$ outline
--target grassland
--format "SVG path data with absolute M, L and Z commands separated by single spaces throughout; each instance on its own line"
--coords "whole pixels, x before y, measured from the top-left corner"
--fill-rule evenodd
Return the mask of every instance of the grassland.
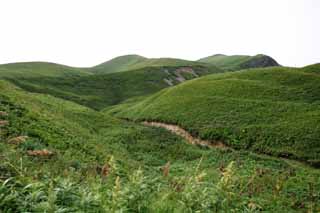
M 115 62 L 112 72 L 104 74 L 84 68 L 76 68 L 42 62 L 0 65 L 0 212 L 260 212 L 320 212 L 320 170 L 313 167 L 319 165 L 319 74 L 319 64 L 300 69 L 279 67 L 275 68 L 245 70 L 241 72 L 213 74 L 223 71 L 218 68 L 197 63 L 186 66 L 185 61 L 168 63 L 168 59 L 149 61 L 123 73 L 121 67 L 115 72 L 117 66 L 133 67 L 142 62 Z M 213 149 L 189 144 L 183 139 L 163 129 L 139 124 L 143 120 L 153 120 L 180 125 L 197 137 L 222 140 L 234 149 Z M 146 60 L 132 56 L 136 60 Z M 103 112 L 98 110 L 108 106 Z M 189 81 L 181 83 L 182 78 Z
M 7 75 L 3 74 L 3 78 L 28 91 L 46 94 L 50 94 L 63 99 L 70 100 L 83 105 L 88 106 L 94 109 L 102 109 L 106 107 L 120 103 L 130 98 L 149 95 L 161 90 L 161 89 L 178 84 L 182 81 L 189 80 L 197 77 L 222 71 L 219 69 L 209 69 L 203 66 L 192 66 L 187 68 L 183 67 L 175 67 L 169 66 L 167 67 L 146 67 L 139 69 L 125 72 L 96 75 L 79 75 L 59 76 L 52 77 L 50 76 L 29 77 L 12 75 L 8 74 Z
M 217 70 L 218 68 L 212 64 L 195 61 L 190 61 L 181 59 L 171 58 L 147 58 L 137 55 L 126 55 L 111 59 L 111 60 L 96 66 L 89 69 L 89 71 L 95 74 L 104 74 L 116 72 L 121 72 L 125 71 L 141 69 L 147 67 L 186 67 L 199 66 L 206 67 L 209 69 Z
M 1 120 L 9 122 L 1 127 L 0 200 L 0 211 L 5 212 L 166 212 L 258 211 L 262 210 L 272 212 L 286 210 L 294 212 L 307 211 L 316 211 L 319 207 L 318 203 L 320 186 L 319 171 L 290 161 L 284 161 L 256 155 L 249 152 L 202 148 L 189 145 L 179 138 L 159 128 L 151 128 L 120 120 L 82 106 L 47 95 L 30 93 L 24 91 L 5 81 L 0 81 L 1 94 L 0 101 Z M 49 156 L 41 155 L 29 155 L 30 151 L 38 151 L 47 150 L 53 154 Z M 26 140 L 19 143 L 9 142 L 19 136 L 29 136 Z
M 277 67 L 279 68 L 255 69 L 231 73 L 217 74 L 190 81 L 162 91 L 140 102 L 121 105 L 109 111 L 120 117 L 135 120 L 146 120 L 177 124 L 203 139 L 222 140 L 228 145 L 237 149 L 250 150 L 261 153 L 302 160 L 314 165 L 319 165 L 320 155 L 320 146 L 319 137 L 320 127 L 319 122 L 320 110 L 319 106 L 320 84 L 320 76 L 309 72 L 313 68 L 299 69 Z
M 0 65 L 0 78 L 10 77 L 15 78 L 29 78 L 34 77 L 38 78 L 45 77 L 65 77 L 65 78 L 77 76 L 87 76 L 92 74 L 84 69 L 72 67 L 67 66 L 53 63 L 43 62 L 22 62 L 20 63 L 16 63 L 6 64 Z
M 201 62 L 214 65 L 222 69 L 234 71 L 234 70 L 238 70 L 251 68 L 264 67 L 279 66 L 279 65 L 274 59 L 269 56 L 263 55 L 261 54 L 253 56 L 243 55 L 235 55 L 229 56 L 221 54 L 217 54 L 212 56 L 206 57 L 199 60 L 197 61 Z

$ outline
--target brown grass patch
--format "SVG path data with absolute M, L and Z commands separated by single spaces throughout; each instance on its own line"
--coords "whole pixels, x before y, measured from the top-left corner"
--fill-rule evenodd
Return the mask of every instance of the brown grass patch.
M 17 136 L 19 137 L 15 137 L 8 140 L 8 143 L 18 145 L 24 142 L 28 139 L 28 136 Z
M 1 127 L 5 126 L 9 124 L 9 121 L 4 120 L 0 120 L 0 127 Z
M 3 111 L 0 111 L 0 116 L 8 116 L 8 113 Z
M 49 157 L 53 155 L 54 153 L 51 151 L 45 149 L 43 150 L 28 150 L 27 153 L 29 156 L 42 157 Z

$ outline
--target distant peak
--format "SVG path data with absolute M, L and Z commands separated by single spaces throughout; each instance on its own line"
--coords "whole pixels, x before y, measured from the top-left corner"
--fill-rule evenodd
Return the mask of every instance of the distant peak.
M 224 54 L 215 54 L 213 55 L 211 56 L 213 57 L 224 56 L 228 56 Z
M 146 58 L 146 57 L 136 54 L 126 54 L 128 55 L 124 55 L 116 57 L 117 58 L 127 57 L 128 58 Z

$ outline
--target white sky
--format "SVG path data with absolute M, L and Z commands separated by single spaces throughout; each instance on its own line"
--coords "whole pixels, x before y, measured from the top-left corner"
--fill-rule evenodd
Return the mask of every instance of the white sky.
M 129 54 L 137 54 L 149 57 L 174 57 L 194 60 L 217 53 L 230 54 L 251 54 L 263 53 L 273 57 L 281 64 L 291 66 L 300 66 L 320 62 L 320 0 L 153 0 L 19 0 L 0 0 L 0 63 L 23 61 L 47 61 L 76 66 L 90 66 L 95 65 L 120 55 Z

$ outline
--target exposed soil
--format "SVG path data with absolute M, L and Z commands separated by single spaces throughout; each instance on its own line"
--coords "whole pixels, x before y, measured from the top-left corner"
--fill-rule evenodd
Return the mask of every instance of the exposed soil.
M 221 141 L 213 141 L 203 140 L 199 138 L 194 137 L 188 132 L 182 128 L 176 125 L 169 124 L 157 122 L 152 122 L 144 121 L 143 124 L 147 126 L 150 126 L 163 128 L 168 130 L 177 135 L 182 137 L 189 143 L 195 145 L 199 145 L 209 147 L 229 148 Z

